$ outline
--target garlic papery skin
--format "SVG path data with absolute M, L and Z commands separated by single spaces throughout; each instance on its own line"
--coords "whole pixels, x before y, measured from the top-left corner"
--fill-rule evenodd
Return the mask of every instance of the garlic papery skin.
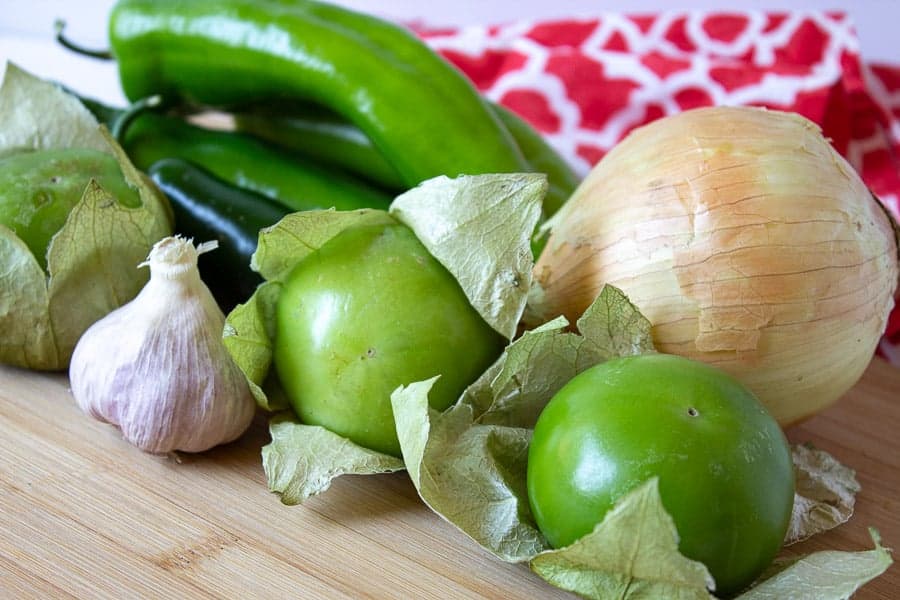
M 162 454 L 174 451 L 199 452 L 236 439 L 249 427 L 257 407 L 245 377 L 229 355 L 222 341 L 225 318 L 199 274 L 197 267 L 198 254 L 208 249 L 205 244 L 196 249 L 192 242 L 179 237 L 169 237 L 157 242 L 147 260 L 151 273 L 149 281 L 134 299 L 95 323 L 83 334 L 75 348 L 69 370 L 71 389 L 77 403 L 84 412 L 100 420 L 117 426 L 128 442 L 149 453 Z
M 857 381 L 872 357 L 893 305 L 898 279 L 898 249 L 894 223 L 851 166 L 830 146 L 815 124 L 797 115 L 763 109 L 718 107 L 694 110 L 660 120 L 634 131 L 599 162 L 553 220 L 547 246 L 534 267 L 536 286 L 529 304 L 530 326 L 561 314 L 573 323 L 607 283 L 620 288 L 650 321 L 657 350 L 708 362 L 734 375 L 754 392 L 783 426 L 801 420 L 835 401 Z

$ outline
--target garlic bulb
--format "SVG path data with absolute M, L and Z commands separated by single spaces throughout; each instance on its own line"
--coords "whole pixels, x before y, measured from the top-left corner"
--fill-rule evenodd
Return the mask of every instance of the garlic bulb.
M 898 252 L 895 225 L 849 164 L 826 141 L 815 124 L 797 115 L 761 109 L 716 107 L 690 111 L 654 122 L 633 132 L 597 164 L 552 223 L 551 237 L 535 268 L 536 286 L 529 309 L 531 325 L 562 313 L 574 322 L 607 282 L 623 290 L 653 325 L 652 333 L 658 350 L 709 362 L 734 375 L 754 391 L 782 425 L 801 420 L 836 400 L 856 382 L 871 359 L 893 305 L 898 278 Z
M 178 237 L 168 237 L 158 242 L 151 251 L 146 263 L 151 269 L 151 279 L 134 299 L 91 326 L 78 341 L 70 365 L 69 372 L 72 392 L 80 408 L 91 416 L 119 427 L 125 439 L 148 453 L 165 453 L 173 451 L 199 452 L 236 439 L 248 428 L 255 411 L 255 403 L 244 375 L 233 361 L 222 343 L 224 316 L 199 275 L 197 263 L 198 254 L 215 247 L 215 242 L 195 248 L 191 241 Z

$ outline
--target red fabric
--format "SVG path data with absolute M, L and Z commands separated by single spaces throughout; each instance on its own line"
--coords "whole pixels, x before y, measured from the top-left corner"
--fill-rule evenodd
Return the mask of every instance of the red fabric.
M 646 15 L 603 14 L 594 18 L 528 21 L 453 29 L 417 26 L 413 28 L 427 43 L 466 73 L 486 96 L 514 110 L 547 136 L 548 140 L 582 175 L 633 128 L 681 110 L 708 105 L 756 105 L 799 113 L 817 123 L 896 217 L 900 214 L 900 65 L 869 64 L 861 59 L 858 38 L 847 14 L 830 12 L 771 12 L 731 10 L 718 12 L 683 11 Z M 893 310 L 880 352 L 900 366 L 900 308 Z

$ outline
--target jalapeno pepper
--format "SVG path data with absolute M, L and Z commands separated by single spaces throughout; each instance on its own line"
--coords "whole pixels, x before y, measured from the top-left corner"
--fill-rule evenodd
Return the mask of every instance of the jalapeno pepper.
M 175 218 L 175 231 L 198 242 L 217 239 L 219 248 L 200 257 L 198 267 L 202 278 L 224 311 L 229 311 L 237 304 L 246 300 L 263 280 L 258 274 L 250 269 L 250 260 L 257 247 L 259 230 L 277 223 L 289 210 L 261 195 L 232 186 L 201 168 L 181 159 L 166 159 L 149 166 L 148 175 L 169 199 Z
M 132 100 L 155 94 L 199 104 L 230 107 L 279 98 L 311 101 L 328 107 L 359 127 L 393 166 L 408 187 L 435 176 L 527 170 L 527 165 L 508 131 L 487 106 L 470 81 L 406 29 L 366 15 L 309 0 L 196 0 L 188 4 L 175 0 L 119 0 L 110 17 L 110 38 L 124 92 Z

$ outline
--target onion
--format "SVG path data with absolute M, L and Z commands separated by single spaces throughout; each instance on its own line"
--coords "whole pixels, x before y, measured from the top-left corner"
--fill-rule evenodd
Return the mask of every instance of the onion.
M 561 314 L 574 322 L 607 283 L 622 289 L 649 320 L 658 350 L 704 361 L 730 373 L 751 388 L 783 426 L 798 421 L 829 405 L 852 387 L 870 362 L 891 310 L 898 281 L 897 226 L 847 162 L 829 144 L 815 124 L 795 114 L 752 108 L 716 107 L 684 112 L 635 130 L 600 161 L 552 221 L 549 241 L 535 268 L 536 287 L 528 308 L 531 325 Z

